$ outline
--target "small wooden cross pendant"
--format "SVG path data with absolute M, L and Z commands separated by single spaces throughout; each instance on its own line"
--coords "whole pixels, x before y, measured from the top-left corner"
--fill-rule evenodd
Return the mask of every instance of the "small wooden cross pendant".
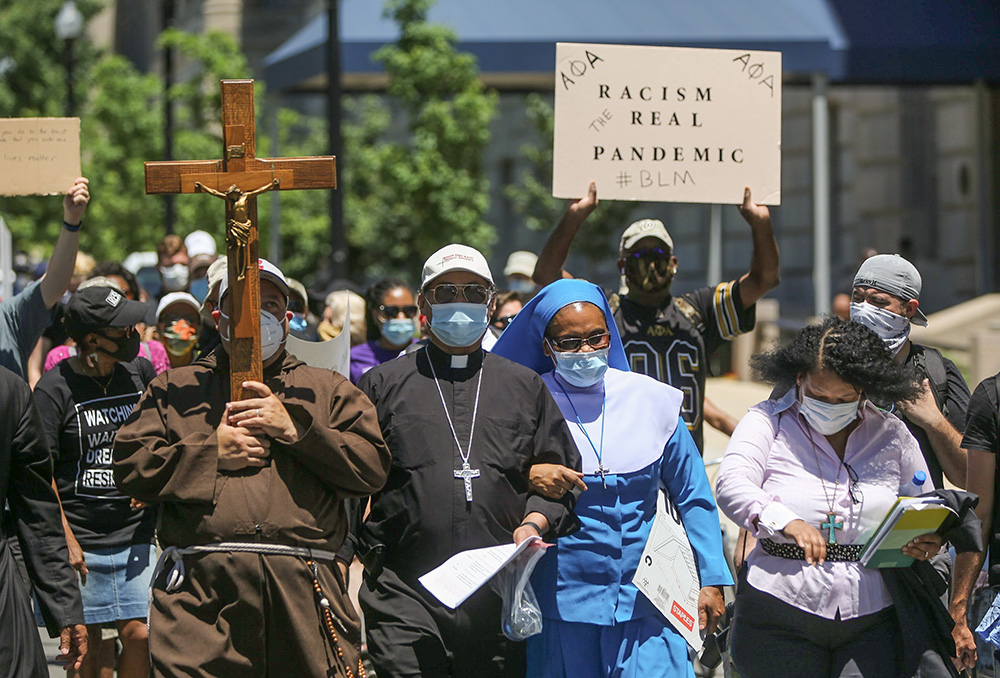
M 454 471 L 454 476 L 456 479 L 460 478 L 464 480 L 466 499 L 467 502 L 471 503 L 473 498 L 472 487 L 472 479 L 480 476 L 480 470 L 471 468 L 469 463 L 467 462 L 463 462 L 462 469 Z
M 828 530 L 828 544 L 836 544 L 837 542 L 835 530 L 843 528 L 843 522 L 837 521 L 835 513 L 829 513 L 827 516 L 827 521 L 821 523 L 821 530 Z

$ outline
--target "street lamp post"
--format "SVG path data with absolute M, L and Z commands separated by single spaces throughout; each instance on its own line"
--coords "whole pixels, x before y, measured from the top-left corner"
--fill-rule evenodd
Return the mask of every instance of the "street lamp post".
M 74 81 L 74 53 L 73 49 L 75 40 L 82 34 L 84 26 L 84 19 L 73 0 L 66 0 L 57 14 L 55 21 L 55 33 L 58 38 L 64 41 L 64 54 L 66 69 L 66 114 L 69 118 L 75 114 Z
M 330 192 L 330 219 L 331 269 L 332 279 L 347 278 L 347 249 L 343 217 L 342 184 L 344 161 L 342 154 L 341 113 L 341 70 L 339 26 L 339 0 L 328 0 L 327 73 L 328 82 L 327 97 L 327 109 L 329 136 L 329 153 L 337 157 L 338 189 Z

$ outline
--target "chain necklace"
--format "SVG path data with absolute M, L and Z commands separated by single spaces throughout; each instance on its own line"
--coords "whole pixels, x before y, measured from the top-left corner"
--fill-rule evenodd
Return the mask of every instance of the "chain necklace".
M 556 379 L 554 380 L 570 404 L 576 418 L 577 423 L 593 450 L 599 462 L 598 467 L 597 474 L 601 476 L 603 488 L 607 490 L 606 475 L 611 470 L 604 467 L 602 459 L 603 453 L 604 431 L 605 430 L 606 392 L 602 403 L 601 420 L 601 427 L 600 450 L 594 444 L 583 424 L 580 416 L 572 400 L 560 382 Z
M 115 367 L 118 365 L 112 365 L 112 368 L 105 383 L 103 384 L 95 377 L 87 373 L 87 367 L 84 361 L 81 361 L 81 370 L 83 375 L 87 377 L 97 385 L 102 391 L 104 396 L 107 396 L 107 392 L 110 387 L 115 375 Z
M 840 459 L 834 491 L 834 495 L 832 501 L 828 493 L 825 480 L 822 474 L 820 462 L 816 444 L 812 436 L 807 422 L 805 429 L 806 434 L 809 439 L 815 459 L 819 478 L 821 482 L 821 487 L 829 509 L 826 522 L 821 522 L 820 530 L 828 530 L 828 536 L 827 540 L 828 544 L 837 544 L 835 529 L 843 529 L 844 525 L 842 521 L 838 521 L 834 508 L 837 492 L 839 488 L 840 472 L 843 468 L 844 462 Z
M 454 477 L 464 481 L 466 499 L 467 503 L 471 503 L 473 498 L 472 485 L 472 479 L 480 476 L 480 470 L 471 468 L 469 463 L 478 409 L 482 376 L 484 366 L 480 367 L 478 378 L 471 425 L 467 448 L 464 452 L 460 443 L 441 388 L 431 355 L 426 347 L 425 350 L 437 390 L 455 443 L 463 462 L 462 469 L 454 471 Z

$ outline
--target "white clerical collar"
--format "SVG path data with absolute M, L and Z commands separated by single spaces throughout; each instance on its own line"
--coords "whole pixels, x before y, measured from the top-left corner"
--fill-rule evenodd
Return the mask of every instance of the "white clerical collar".
M 458 355 L 454 354 L 449 358 L 451 358 L 450 367 L 453 369 L 464 369 L 468 366 L 469 354 L 462 354 Z

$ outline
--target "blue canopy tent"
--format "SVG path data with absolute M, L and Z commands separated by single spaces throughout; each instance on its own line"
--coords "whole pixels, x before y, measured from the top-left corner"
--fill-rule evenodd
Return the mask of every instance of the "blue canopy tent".
M 756 0 L 751 3 L 738 0 L 634 0 L 614 4 L 601 0 L 509 0 L 504 3 L 475 2 L 471 0 L 439 0 L 429 11 L 428 20 L 454 28 L 460 49 L 476 55 L 484 83 L 492 87 L 517 91 L 552 89 L 556 41 L 781 50 L 785 81 L 813 83 L 813 248 L 814 312 L 829 311 L 830 289 L 829 215 L 830 209 L 828 83 L 875 83 L 908 84 L 1000 82 L 1000 4 L 993 0 L 968 0 L 960 4 L 905 0 Z M 376 50 L 399 37 L 396 25 L 382 15 L 381 3 L 373 0 L 340 0 L 342 82 L 345 90 L 378 89 L 386 82 L 381 66 L 371 59 Z M 271 92 L 321 91 L 326 87 L 327 16 L 316 17 L 265 59 L 265 78 Z M 721 279 L 722 259 L 720 206 L 712 206 L 708 280 Z

